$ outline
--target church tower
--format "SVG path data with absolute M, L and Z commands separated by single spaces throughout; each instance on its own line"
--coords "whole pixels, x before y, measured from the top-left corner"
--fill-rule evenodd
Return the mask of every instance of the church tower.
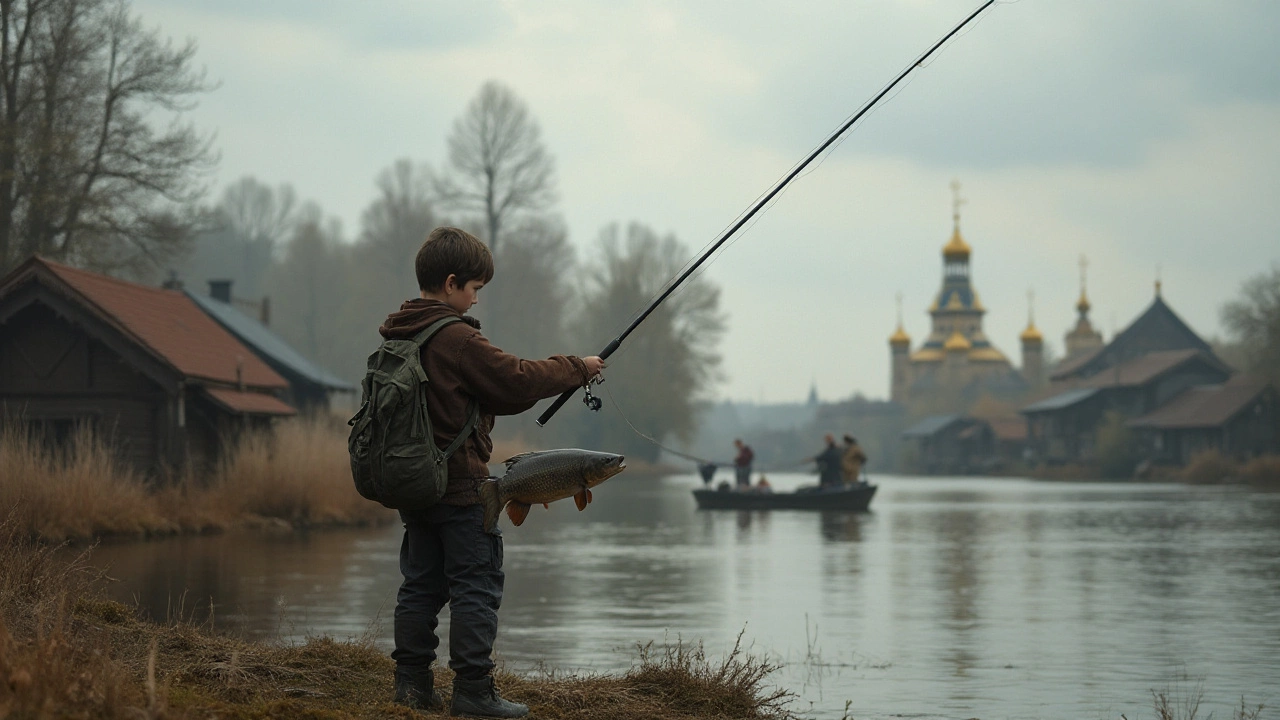
M 1077 324 L 1065 336 L 1065 345 L 1066 355 L 1068 359 L 1102 348 L 1104 344 L 1101 333 L 1094 329 L 1088 317 L 1091 306 L 1087 297 L 1086 284 L 1088 260 L 1082 255 L 1080 259 L 1080 274 L 1081 294 L 1076 306 L 1078 314 Z
M 897 298 L 897 310 L 898 320 L 897 329 L 889 339 L 891 354 L 891 381 L 890 398 L 892 402 L 905 403 L 907 399 L 907 389 L 909 381 L 909 358 L 910 338 L 903 327 L 902 314 L 902 297 L 900 292 Z
M 1038 388 L 1044 383 L 1043 334 L 1034 326 L 1034 292 L 1028 291 L 1028 324 L 1025 330 L 1021 333 L 1020 338 L 1022 349 L 1022 374 L 1030 388 Z

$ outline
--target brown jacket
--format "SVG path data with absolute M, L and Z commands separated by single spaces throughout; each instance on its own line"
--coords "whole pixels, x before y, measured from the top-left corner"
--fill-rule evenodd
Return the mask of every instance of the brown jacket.
M 448 462 L 449 484 L 441 504 L 467 505 L 479 502 L 476 490 L 480 480 L 489 475 L 488 466 L 493 446 L 490 435 L 497 415 L 514 415 L 529 409 L 540 400 L 583 385 L 587 380 L 587 367 L 577 356 L 557 356 L 537 361 L 524 360 L 494 347 L 480 332 L 478 320 L 462 314 L 463 322 L 446 325 L 423 348 L 421 360 L 429 381 L 427 409 L 432 422 L 436 445 L 444 450 L 455 439 L 466 422 L 468 402 L 474 397 L 479 403 L 480 417 L 475 430 Z M 398 311 L 391 314 L 378 331 L 386 339 L 410 338 L 439 319 L 458 313 L 443 302 L 423 299 L 412 299 L 404 303 Z

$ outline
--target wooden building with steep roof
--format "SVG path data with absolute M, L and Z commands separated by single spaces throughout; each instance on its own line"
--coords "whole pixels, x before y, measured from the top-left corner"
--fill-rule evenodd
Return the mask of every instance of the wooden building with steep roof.
M 280 398 L 289 384 L 181 292 L 136 284 L 33 257 L 0 280 L 0 422 L 20 422 L 35 428 L 49 443 L 63 443 L 77 426 L 88 425 L 107 439 L 123 461 L 153 478 L 189 464 L 208 467 L 218 458 L 229 438 L 246 427 L 263 426 L 273 418 L 295 414 L 295 409 Z

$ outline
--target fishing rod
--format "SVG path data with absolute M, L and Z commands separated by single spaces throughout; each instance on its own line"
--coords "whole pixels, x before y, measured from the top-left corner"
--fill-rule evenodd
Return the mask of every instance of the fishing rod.
M 997 1 L 987 0 L 983 4 L 938 41 L 897 76 L 893 81 L 834 132 L 764 196 L 756 201 L 742 217 L 735 223 L 640 314 L 631 323 L 626 329 L 606 346 L 598 355 L 602 360 L 610 357 L 630 334 L 694 272 L 760 210 L 766 205 L 815 159 L 837 140 L 897 85 L 952 37 Z M 544 426 L 575 393 L 575 389 L 563 393 L 537 418 L 537 425 Z M 595 412 L 602 406 L 600 399 L 592 396 L 589 382 L 585 387 L 584 403 Z

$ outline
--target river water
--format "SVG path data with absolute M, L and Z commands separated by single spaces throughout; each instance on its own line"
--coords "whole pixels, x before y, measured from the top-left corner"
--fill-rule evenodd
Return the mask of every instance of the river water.
M 740 633 L 752 652 L 784 663 L 772 681 L 799 694 L 792 708 L 809 718 L 855 718 L 1151 718 L 1153 690 L 1180 701 L 1204 693 L 1199 717 L 1231 718 L 1242 697 L 1270 717 L 1280 703 L 1280 493 L 1235 487 L 1033 481 L 1016 479 L 876 477 L 880 489 L 868 513 L 698 511 L 689 491 L 702 483 L 693 475 L 650 477 L 622 475 L 595 490 L 593 504 L 580 514 L 570 501 L 535 509 L 521 528 L 503 521 L 507 580 L 497 651 L 509 669 L 624 670 L 635 660 L 637 642 L 702 642 L 713 657 L 726 652 Z M 95 561 L 110 566 L 115 597 L 140 604 L 156 620 L 182 612 L 242 635 L 296 641 L 311 635 L 357 636 L 370 632 L 389 649 L 401 528 L 271 534 L 240 533 L 101 546 Z M 814 480 L 812 475 L 776 475 L 770 481 L 781 490 Z

